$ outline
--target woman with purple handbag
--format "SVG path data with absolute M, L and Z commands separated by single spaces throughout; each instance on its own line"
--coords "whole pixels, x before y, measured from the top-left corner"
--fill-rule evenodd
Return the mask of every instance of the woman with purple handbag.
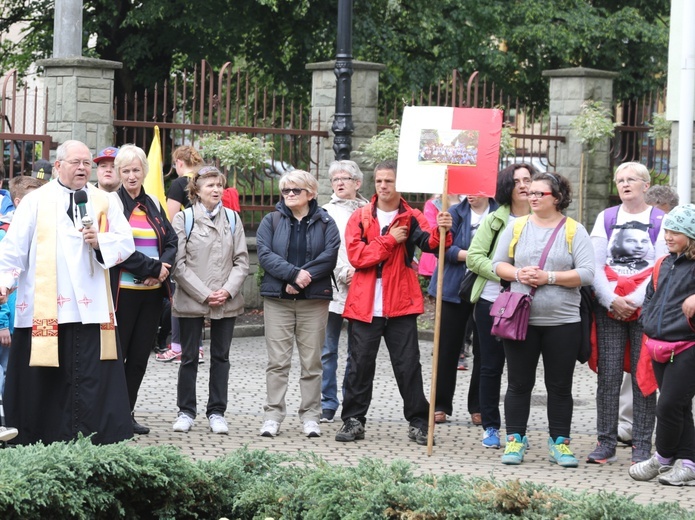
M 550 436 L 548 443 L 550 461 L 564 467 L 576 467 L 578 463 L 569 446 L 573 407 L 572 388 L 574 370 L 581 342 L 580 297 L 579 287 L 592 284 L 594 272 L 594 253 L 588 233 L 582 225 L 562 214 L 571 202 L 571 188 L 568 179 L 553 173 L 534 174 L 528 193 L 532 214 L 526 218 L 520 218 L 502 232 L 493 261 L 493 269 L 501 279 L 511 282 L 510 292 L 529 296 L 521 300 L 531 300 L 528 324 L 522 339 L 503 339 L 508 375 L 508 386 L 504 405 L 507 441 L 502 460 L 504 464 L 520 465 L 528 445 L 526 434 L 532 391 L 535 383 L 538 360 L 543 357 L 547 397 L 547 412 Z M 490 315 L 501 309 L 493 305 Z

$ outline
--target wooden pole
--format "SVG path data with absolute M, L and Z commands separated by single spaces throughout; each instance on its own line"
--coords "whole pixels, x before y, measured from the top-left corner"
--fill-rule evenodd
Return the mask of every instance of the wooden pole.
M 446 239 L 446 228 L 439 227 L 440 242 L 439 247 L 437 275 L 437 287 L 435 313 L 434 335 L 432 363 L 432 371 L 429 414 L 428 425 L 427 450 L 428 457 L 432 455 L 434 440 L 434 422 L 437 378 L 441 317 L 442 296 L 444 273 L 444 266 Z M 448 167 L 445 172 L 442 196 L 442 212 L 447 211 L 449 203 L 448 196 Z

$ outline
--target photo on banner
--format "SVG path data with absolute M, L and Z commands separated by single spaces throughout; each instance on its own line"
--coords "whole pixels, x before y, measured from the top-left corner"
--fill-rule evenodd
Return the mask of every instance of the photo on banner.
M 501 110 L 491 109 L 436 107 L 405 107 L 403 116 L 399 144 L 397 190 L 403 193 L 442 193 L 445 173 L 448 168 L 448 193 L 494 197 L 496 185 L 503 114 Z

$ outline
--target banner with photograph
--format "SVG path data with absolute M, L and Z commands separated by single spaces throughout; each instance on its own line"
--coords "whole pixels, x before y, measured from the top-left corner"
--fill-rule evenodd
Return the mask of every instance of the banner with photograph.
M 400 134 L 396 188 L 399 192 L 418 193 L 442 193 L 445 172 L 448 168 L 448 193 L 493 197 L 495 193 L 497 173 L 499 166 L 499 151 L 503 114 L 501 110 L 492 109 L 435 107 L 405 107 Z

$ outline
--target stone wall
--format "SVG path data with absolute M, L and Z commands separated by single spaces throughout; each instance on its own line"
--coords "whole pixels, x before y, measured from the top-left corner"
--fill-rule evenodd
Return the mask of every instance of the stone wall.
M 351 91 L 354 132 L 352 138 L 352 149 L 354 153 L 364 143 L 376 134 L 377 126 L 379 72 L 386 67 L 381 64 L 357 61 L 353 61 L 352 87 Z M 335 61 L 307 64 L 307 70 L 312 71 L 312 128 L 320 128 L 330 131 L 335 111 L 336 81 L 334 70 Z M 333 192 L 327 176 L 328 167 L 335 158 L 332 138 L 323 139 L 319 151 L 319 203 L 324 204 Z M 362 193 L 368 195 L 373 192 L 373 178 L 371 170 L 362 166 L 357 155 L 350 157 L 359 164 L 365 174 Z M 313 143 L 312 150 L 316 149 Z
M 579 115 L 582 103 L 588 100 L 601 101 L 609 111 L 613 103 L 613 79 L 618 75 L 614 72 L 581 68 L 573 68 L 543 71 L 543 76 L 550 78 L 549 105 L 551 121 L 555 121 L 557 115 L 558 135 L 565 136 L 566 142 L 559 145 L 556 171 L 571 180 L 573 192 L 573 202 L 568 209 L 567 214 L 577 219 L 579 213 L 579 188 L 580 168 L 583 146 L 570 127 L 571 121 Z M 609 139 L 595 147 L 594 153 L 584 153 L 585 167 L 585 199 L 582 223 L 590 229 L 600 211 L 607 207 L 612 174 L 610 170 Z
M 81 140 L 95 153 L 114 143 L 113 111 L 114 85 L 114 72 L 123 66 L 117 62 L 87 58 L 77 57 L 40 60 L 37 65 L 44 68 L 43 78 L 48 92 L 48 101 L 47 132 L 58 145 L 70 139 Z

